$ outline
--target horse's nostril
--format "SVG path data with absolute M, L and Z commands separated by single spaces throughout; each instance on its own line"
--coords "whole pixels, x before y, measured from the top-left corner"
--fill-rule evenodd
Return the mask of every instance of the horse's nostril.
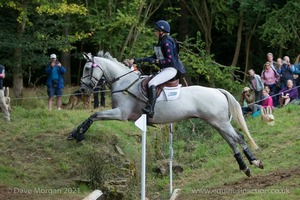
M 80 88 L 80 92 L 84 93 L 85 91 L 85 89 L 84 88 Z

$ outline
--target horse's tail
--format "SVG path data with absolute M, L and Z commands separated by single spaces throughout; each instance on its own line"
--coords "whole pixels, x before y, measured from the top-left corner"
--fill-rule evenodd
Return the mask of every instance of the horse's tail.
M 242 112 L 240 105 L 232 95 L 227 91 L 222 89 L 217 89 L 221 92 L 227 97 L 229 108 L 229 110 L 233 117 L 238 123 L 246 134 L 247 137 L 250 142 L 251 146 L 255 149 L 259 149 L 259 148 L 251 136 L 247 126 L 244 118 Z

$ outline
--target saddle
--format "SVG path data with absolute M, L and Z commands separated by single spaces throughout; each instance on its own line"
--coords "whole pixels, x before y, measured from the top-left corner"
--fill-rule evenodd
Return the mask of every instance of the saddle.
M 175 87 L 179 85 L 179 79 L 174 79 L 176 80 L 170 80 L 157 86 L 156 87 L 156 96 L 159 97 L 159 96 L 163 90 L 164 87 Z M 152 78 L 153 77 L 148 77 L 144 79 L 141 83 L 142 94 L 145 96 L 148 96 L 148 83 Z

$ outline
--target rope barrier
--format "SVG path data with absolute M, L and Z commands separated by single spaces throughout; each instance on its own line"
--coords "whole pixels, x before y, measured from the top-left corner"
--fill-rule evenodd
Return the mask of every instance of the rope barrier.
M 250 105 L 256 104 L 262 101 L 264 100 L 258 100 L 258 101 L 251 103 L 247 104 Z M 295 86 L 297 87 L 294 87 L 290 89 L 285 91 L 285 92 L 290 91 L 296 88 L 296 89 L 300 87 L 300 86 Z M 281 94 L 277 93 L 273 95 L 270 95 L 271 99 L 272 98 L 276 96 L 280 95 Z
M 19 100 L 34 99 L 42 99 L 46 98 L 44 99 L 50 98 L 47 96 L 42 96 L 38 97 L 27 97 L 15 98 L 11 98 L 11 100 Z M 95 91 L 97 92 L 93 91 L 92 93 L 94 94 L 98 93 L 112 91 L 110 90 L 101 90 L 99 91 Z M 69 94 L 71 93 L 67 94 L 60 95 L 62 96 L 60 97 L 72 96 L 74 93 Z M 260 100 L 255 102 L 249 104 L 249 105 L 256 104 L 264 100 Z M 277 96 L 281 94 L 277 93 L 273 95 L 269 95 L 273 98 L 275 96 Z M 289 91 L 295 88 L 299 88 L 300 86 L 296 86 L 289 90 L 287 90 L 285 91 Z M 78 94 L 82 95 L 85 93 L 75 93 Z
M 11 98 L 11 100 L 22 100 L 37 99 L 47 99 L 50 97 L 48 96 L 39 96 L 35 97 L 22 97 L 18 98 L 14 97 L 16 98 Z M 94 94 L 98 93 L 112 91 L 110 90 L 101 90 L 99 91 L 93 91 L 92 94 Z M 67 94 L 64 94 L 60 96 L 62 97 L 71 96 L 75 94 L 73 93 L 69 94 L 71 93 Z M 75 93 L 77 94 L 84 95 L 84 93 Z

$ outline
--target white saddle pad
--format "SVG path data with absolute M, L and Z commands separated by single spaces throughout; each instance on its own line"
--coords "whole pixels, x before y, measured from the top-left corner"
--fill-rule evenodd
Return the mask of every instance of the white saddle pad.
M 157 99 L 157 101 L 170 101 L 175 100 L 179 97 L 180 93 L 180 89 L 182 85 L 180 83 L 178 86 L 174 87 L 164 87 L 163 90 L 160 95 Z

